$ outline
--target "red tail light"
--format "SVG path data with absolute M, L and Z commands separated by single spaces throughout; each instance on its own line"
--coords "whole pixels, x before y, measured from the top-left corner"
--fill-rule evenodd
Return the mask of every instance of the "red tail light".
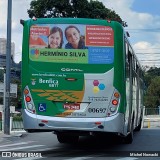
M 29 89 L 27 85 L 24 89 L 23 93 L 24 95 L 25 107 L 27 110 L 28 111 L 34 114 L 36 113 L 36 111 L 34 103 Z
M 28 96 L 25 98 L 26 102 L 30 102 L 31 100 L 32 99 Z
M 119 104 L 118 103 L 118 102 L 115 98 L 113 101 L 112 99 L 112 104 L 115 105 Z

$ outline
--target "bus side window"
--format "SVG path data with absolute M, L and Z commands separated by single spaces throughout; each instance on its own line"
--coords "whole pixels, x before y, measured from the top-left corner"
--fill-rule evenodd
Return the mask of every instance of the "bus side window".
M 127 41 L 125 41 L 125 46 L 126 60 L 126 79 L 129 78 L 129 50 Z
M 125 41 L 125 52 L 126 56 L 125 54 L 126 58 L 126 62 L 129 62 L 128 52 L 129 52 L 128 44 L 126 40 Z

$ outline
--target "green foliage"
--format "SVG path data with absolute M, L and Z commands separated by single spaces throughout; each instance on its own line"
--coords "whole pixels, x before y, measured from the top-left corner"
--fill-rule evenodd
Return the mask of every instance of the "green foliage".
M 147 108 L 155 108 L 160 105 L 160 68 L 152 68 L 146 72 L 145 75 L 146 92 L 146 95 L 144 97 L 144 104 L 146 107 Z
M 160 68 L 153 68 L 151 67 L 147 72 L 150 76 L 155 77 L 156 76 L 160 76 Z
M 106 8 L 105 7 L 102 2 L 91 0 L 88 3 L 88 0 L 45 0 L 45 2 L 44 4 L 44 0 L 32 0 L 30 4 L 30 9 L 28 9 L 28 13 L 30 18 L 31 18 L 34 16 L 38 18 L 46 18 L 61 17 L 65 17 L 84 18 L 91 18 L 108 19 L 117 21 L 121 23 L 122 23 L 122 20 L 119 15 L 115 13 L 116 12 Z
M 1 68 L 0 70 L 0 82 L 3 82 L 4 78 L 4 72 Z
M 23 119 L 22 120 L 22 115 L 15 115 L 17 116 L 13 116 L 13 121 L 22 121 Z
M 151 83 L 151 80 L 157 76 L 160 76 L 160 68 L 152 68 L 152 67 L 146 72 L 145 77 L 145 84 L 148 88 Z

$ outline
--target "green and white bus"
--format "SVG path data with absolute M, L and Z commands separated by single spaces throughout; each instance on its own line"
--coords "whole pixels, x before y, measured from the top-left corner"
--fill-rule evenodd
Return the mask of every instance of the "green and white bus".
M 94 135 L 102 133 L 111 133 L 119 135 L 124 139 L 126 143 L 132 143 L 134 130 L 140 130 L 143 117 L 143 74 L 142 69 L 130 44 L 122 25 L 117 22 L 97 19 L 71 18 L 39 18 L 41 19 L 20 20 L 23 25 L 23 36 L 22 59 L 22 89 L 23 95 L 22 106 L 24 129 L 29 132 L 35 132 L 54 131 L 60 143 L 64 143 L 77 142 L 80 135 Z

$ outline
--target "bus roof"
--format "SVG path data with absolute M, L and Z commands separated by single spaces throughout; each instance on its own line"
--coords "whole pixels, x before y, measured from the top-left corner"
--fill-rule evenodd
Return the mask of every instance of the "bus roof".
M 115 21 L 111 21 L 106 19 L 107 20 L 102 19 L 98 19 L 82 18 L 35 18 L 31 19 L 25 20 L 20 20 L 20 22 L 23 26 L 26 21 L 28 25 L 29 24 L 31 25 L 36 24 L 50 24 L 48 23 L 53 24 L 51 23 L 66 24 L 68 23 L 73 24 L 89 24 L 102 25 L 117 26 L 121 26 L 123 28 L 122 24 L 118 23 L 120 22 Z

